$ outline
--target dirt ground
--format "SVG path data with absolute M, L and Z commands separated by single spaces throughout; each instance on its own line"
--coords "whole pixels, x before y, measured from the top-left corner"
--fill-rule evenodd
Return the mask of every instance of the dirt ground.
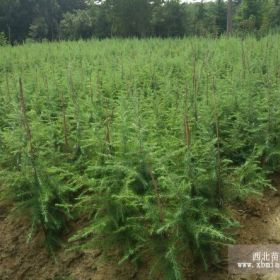
M 27 244 L 27 237 L 30 227 L 26 221 L 7 216 L 9 209 L 2 206 L 0 209 L 0 280 L 104 280 L 117 279 L 115 280 L 132 279 L 135 273 L 130 267 L 122 268 L 118 266 L 116 257 L 114 256 L 110 259 L 104 260 L 100 251 L 92 250 L 86 250 L 82 252 L 74 252 L 62 250 L 56 256 L 57 262 L 49 255 L 42 241 L 42 237 L 38 235 L 35 237 L 31 244 Z
M 279 177 L 273 179 L 273 185 L 277 187 L 277 191 L 267 190 L 261 200 L 257 201 L 255 200 L 249 201 L 243 205 L 234 209 L 236 218 L 237 218 L 242 226 L 237 232 L 237 239 L 236 244 L 245 244 L 249 245 L 260 244 L 264 245 L 267 244 L 280 244 L 280 177 Z M 229 275 L 227 271 L 227 264 L 225 260 L 222 265 L 217 268 L 212 268 L 208 273 L 203 273 L 196 278 L 199 280 L 272 280 L 280 280 L 280 274 L 276 275 L 271 274 L 261 275 Z
M 49 255 L 43 244 L 41 236 L 37 235 L 32 242 L 32 244 L 27 244 L 26 239 L 30 227 L 27 222 L 21 219 L 16 219 L 8 215 L 9 207 L 0 206 L 0 280 L 130 280 L 128 279 L 148 280 L 148 277 L 141 271 L 137 273 L 133 268 L 128 266 L 122 267 L 117 265 L 118 260 L 115 255 L 108 259 L 104 260 L 100 251 L 94 250 L 86 250 L 82 252 L 73 252 L 62 250 L 57 254 L 57 263 Z M 276 191 L 268 190 L 260 201 L 249 201 L 243 205 L 235 208 L 234 211 L 237 218 L 243 226 L 237 231 L 237 244 L 280 244 L 280 187 Z M 186 279 L 205 280 L 224 280 L 228 279 L 235 280 L 280 280 L 280 275 L 272 275 L 260 276 L 256 275 L 246 276 L 240 276 L 228 275 L 227 270 L 226 259 L 220 266 L 211 268 L 207 273 L 202 272 L 188 277 Z M 280 186 L 280 178 L 274 182 L 274 186 Z

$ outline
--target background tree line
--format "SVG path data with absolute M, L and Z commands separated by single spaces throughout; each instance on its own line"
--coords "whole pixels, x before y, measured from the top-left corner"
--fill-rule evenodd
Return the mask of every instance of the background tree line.
M 199 35 L 207 35 L 218 36 L 226 31 L 227 25 L 227 1 L 217 0 L 215 2 L 183 3 L 178 0 L 78 0 L 0 0 L 0 43 L 6 40 L 12 43 L 22 42 L 28 38 L 40 41 L 41 39 L 56 40 L 62 39 L 67 40 L 86 39 L 91 37 L 104 38 L 116 36 L 123 37 L 174 37 Z M 280 0 L 232 0 L 233 28 L 235 33 L 242 34 L 250 33 L 265 34 L 271 30 L 278 30 L 280 23 Z

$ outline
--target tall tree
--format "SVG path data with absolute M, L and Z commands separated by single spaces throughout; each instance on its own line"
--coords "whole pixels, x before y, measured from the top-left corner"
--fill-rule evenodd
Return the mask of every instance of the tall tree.
M 149 27 L 151 15 L 151 8 L 149 0 L 107 0 L 109 11 L 110 16 L 112 24 L 112 31 L 113 35 L 117 35 L 126 37 L 133 36 L 142 37 L 149 34 Z
M 217 29 L 217 34 L 219 35 L 223 33 L 227 30 L 227 8 L 226 3 L 222 0 L 217 0 L 214 7 L 215 25 L 216 31 Z
M 268 1 L 258 0 L 253 0 L 255 1 L 249 0 L 243 0 L 240 6 L 240 14 L 241 18 L 239 23 L 242 29 L 247 32 L 250 31 L 252 32 L 260 29 L 263 21 L 264 8 L 264 4 Z
M 167 37 L 165 36 L 172 37 L 180 37 L 186 35 L 186 21 L 187 15 L 183 4 L 182 4 L 177 0 L 171 0 L 162 5 L 158 5 L 153 11 L 153 17 L 152 24 L 154 33 L 156 36 Z

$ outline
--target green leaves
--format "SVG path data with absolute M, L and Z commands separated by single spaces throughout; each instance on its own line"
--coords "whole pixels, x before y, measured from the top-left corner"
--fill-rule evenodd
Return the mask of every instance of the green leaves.
M 229 205 L 252 196 L 260 196 L 265 188 L 270 187 L 268 176 L 270 172 L 279 170 L 280 118 L 279 80 L 274 71 L 279 65 L 278 57 L 273 57 L 279 46 L 279 37 L 266 37 L 259 41 L 248 37 L 242 44 L 238 39 L 226 38 L 216 41 L 208 39 L 160 40 L 119 40 L 33 45 L 2 50 L 4 59 L 0 64 L 0 69 L 6 74 L 0 76 L 0 182 L 3 196 L 12 199 L 19 210 L 30 218 L 30 238 L 39 230 L 43 231 L 49 246 L 57 246 L 72 223 L 80 225 L 69 240 L 69 245 L 79 248 L 92 247 L 102 248 L 104 252 L 115 250 L 120 253 L 120 264 L 131 261 L 139 265 L 148 258 L 152 277 L 163 274 L 166 279 L 183 279 L 192 262 L 200 261 L 207 268 L 211 262 L 218 260 L 220 247 L 235 241 L 230 233 L 232 228 L 238 226 L 226 209 Z M 19 88 L 15 78 L 22 75 L 24 93 L 18 96 Z M 267 54 L 267 60 L 262 59 L 264 47 Z

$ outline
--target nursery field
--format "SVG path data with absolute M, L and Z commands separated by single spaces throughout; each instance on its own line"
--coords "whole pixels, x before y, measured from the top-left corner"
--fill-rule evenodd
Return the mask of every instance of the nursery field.
M 209 39 L 211 38 L 130 40 L 113 39 L 109 40 L 30 44 L 14 47 L 0 47 L 0 203 L 6 206 L 5 216 L 11 215 L 27 222 L 29 231 L 24 231 L 24 237 L 32 251 L 33 241 L 39 235 L 53 258 L 61 248 L 73 251 L 96 250 L 105 257 L 113 253 L 120 267 L 133 266 L 135 271 L 145 266 L 145 279 L 183 280 L 198 267 L 206 269 L 218 262 L 221 250 L 236 241 L 235 230 L 241 224 L 232 209 L 254 198 L 260 198 L 265 189 L 273 188 L 270 179 L 280 171 L 280 36 L 268 36 L 259 40 L 249 37 L 245 39 L 231 38 Z

